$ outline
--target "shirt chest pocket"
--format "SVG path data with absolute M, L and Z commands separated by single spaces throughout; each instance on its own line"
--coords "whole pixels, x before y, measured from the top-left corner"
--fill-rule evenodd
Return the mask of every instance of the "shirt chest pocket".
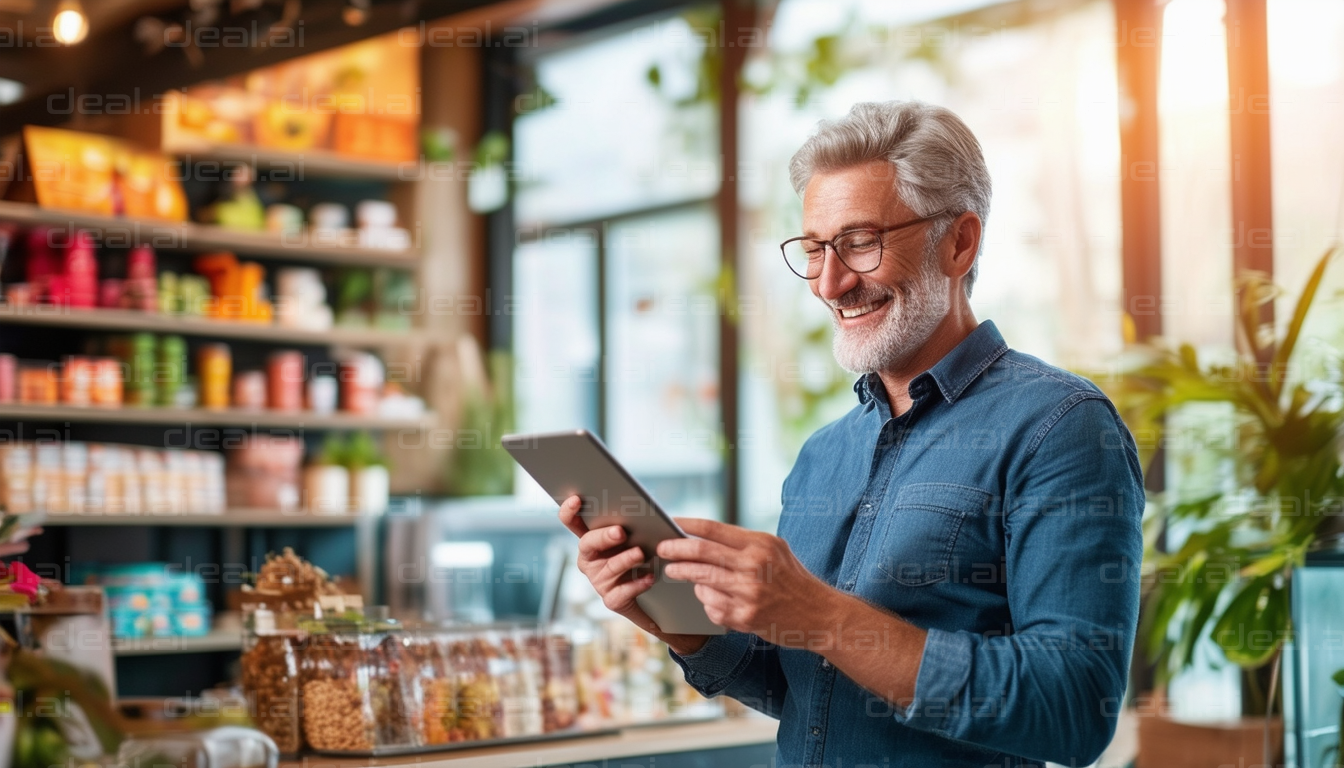
M 883 577 L 906 586 L 927 586 L 947 580 L 950 574 L 952 558 L 960 534 L 968 519 L 984 513 L 992 497 L 989 492 L 966 486 L 944 483 L 918 483 L 904 486 L 899 490 L 893 507 L 881 522 L 881 536 L 877 551 L 877 569 Z

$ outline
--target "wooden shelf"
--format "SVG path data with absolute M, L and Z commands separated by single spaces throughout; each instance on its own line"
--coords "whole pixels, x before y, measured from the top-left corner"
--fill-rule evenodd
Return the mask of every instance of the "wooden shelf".
M 214 320 L 200 317 L 169 315 L 129 310 L 107 309 L 89 309 L 46 305 L 19 307 L 0 304 L 0 324 L 22 325 L 59 328 L 75 328 L 127 332 L 142 331 L 267 342 L 279 344 L 339 345 L 358 347 L 380 347 L 422 344 L 428 337 L 416 329 L 397 330 L 337 327 L 321 331 L 290 328 L 269 324 Z
M 353 157 L 321 149 L 297 151 L 278 149 L 247 144 L 223 143 L 183 143 L 164 148 L 165 152 L 175 155 L 185 160 L 200 161 L 243 162 L 260 170 L 293 171 L 286 181 L 301 181 L 307 178 L 366 180 L 394 182 L 411 182 L 422 178 L 423 167 L 417 160 L 401 163 Z
M 0 220 L 30 226 L 71 227 L 93 231 L 104 244 L 128 246 L 144 243 L 160 250 L 183 250 L 197 252 L 229 251 L 241 255 L 278 260 L 338 265 L 379 266 L 416 270 L 421 261 L 416 250 L 402 251 L 313 242 L 307 234 L 286 237 L 274 233 L 238 231 L 209 225 L 104 216 L 85 212 L 45 209 L 32 204 L 0 201 Z
M 413 419 L 343 414 L 320 415 L 307 412 L 216 410 L 155 407 L 136 407 L 104 408 L 49 405 L 3 404 L 0 408 L 0 419 L 31 421 L 209 426 L 225 426 L 327 430 L 358 429 L 381 430 L 416 430 L 425 428 L 434 423 L 434 414 L 430 412 Z
M 81 526 L 95 527 L 160 526 L 164 527 L 273 528 L 301 527 L 324 528 L 353 527 L 371 516 L 355 514 L 331 515 L 317 514 L 304 510 L 289 513 L 270 509 L 230 509 L 221 514 L 159 513 L 125 514 L 96 514 L 46 513 L 39 525 L 46 527 L 60 527 Z
M 114 638 L 112 642 L 113 653 L 117 656 L 137 656 L 194 653 L 238 651 L 242 650 L 242 636 L 240 628 L 235 627 L 230 629 L 215 629 L 206 635 L 197 637 L 152 637 L 132 639 Z

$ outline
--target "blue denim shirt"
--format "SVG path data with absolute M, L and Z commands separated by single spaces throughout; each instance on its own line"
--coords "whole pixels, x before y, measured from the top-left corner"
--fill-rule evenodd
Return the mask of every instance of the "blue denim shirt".
M 1135 442 L 1108 399 L 1091 382 L 1009 348 L 991 321 L 983 323 L 943 359 L 910 382 L 911 409 L 893 419 L 882 383 L 874 373 L 858 379 L 858 407 L 809 438 L 784 485 L 779 533 L 810 573 L 928 631 L 912 700 L 892 703 L 863 690 L 813 651 L 776 646 L 754 635 L 735 633 L 712 638 L 696 653 L 676 659 L 690 684 L 707 696 L 725 694 L 780 720 L 777 761 L 780 766 L 1035 766 L 1045 761 L 1084 766 L 1094 761 L 1110 741 L 1125 691 L 1138 614 L 1144 495 Z M 874 665 L 904 650 L 872 637 Z

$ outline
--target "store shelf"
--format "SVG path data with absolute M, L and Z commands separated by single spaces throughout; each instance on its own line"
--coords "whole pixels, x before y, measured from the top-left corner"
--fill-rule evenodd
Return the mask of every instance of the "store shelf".
M 254 145 L 226 143 L 204 143 L 186 143 L 165 147 L 165 151 L 186 160 L 199 161 L 242 162 L 261 170 L 290 173 L 283 178 L 287 181 L 300 181 L 309 178 L 368 180 L 396 182 L 401 181 L 409 182 L 421 179 L 422 165 L 416 161 L 400 163 L 351 157 L 326 150 L 282 150 Z
M 40 525 L 44 527 L 64 527 L 77 526 L 100 527 L 133 526 L 194 527 L 262 527 L 273 528 L 296 527 L 327 528 L 352 527 L 369 518 L 359 514 L 325 515 L 302 511 L 288 513 L 269 509 L 230 509 L 221 514 L 159 513 L 125 514 L 96 514 L 46 513 Z
M 205 636 L 195 637 L 156 637 L 132 639 L 113 639 L 113 653 L 117 656 L 138 656 L 214 652 L 239 651 L 242 647 L 241 629 L 236 627 L 229 629 L 215 629 Z
M 422 344 L 429 337 L 415 329 L 395 330 L 336 327 L 321 331 L 289 328 L 270 324 L 214 320 L 198 317 L 188 317 L 130 310 L 104 309 L 86 309 L 46 305 L 19 307 L 0 304 L 0 324 L 21 325 L 57 328 L 74 328 L 126 332 L 142 331 L 267 342 L 281 344 L 340 345 L 358 347 L 379 347 Z
M 0 220 L 27 226 L 73 227 L 94 232 L 103 244 L 129 246 L 144 243 L 160 250 L 182 250 L 198 252 L 230 251 L 236 254 L 277 260 L 342 265 L 378 266 L 414 269 L 420 264 L 419 252 L 377 249 L 331 243 L 314 243 L 308 235 L 284 236 L 275 233 L 240 231 L 200 224 L 114 217 L 82 212 L 45 209 L 33 204 L 0 201 Z
M 344 414 L 320 415 L 304 412 L 212 410 L 157 407 L 137 407 L 103 408 L 48 405 L 0 404 L 0 419 L 86 423 L 114 423 L 211 426 L 267 427 L 323 430 L 334 429 L 406 430 L 426 428 L 434 422 L 433 412 L 414 419 Z

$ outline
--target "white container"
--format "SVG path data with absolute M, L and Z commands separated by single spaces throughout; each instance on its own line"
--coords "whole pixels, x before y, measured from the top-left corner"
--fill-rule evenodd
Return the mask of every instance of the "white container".
M 319 514 L 347 514 L 350 504 L 350 484 L 349 473 L 345 467 L 337 465 L 312 465 L 304 469 L 304 507 L 310 511 Z
M 395 206 L 390 202 L 379 200 L 363 200 L 356 206 L 356 218 L 360 229 L 383 229 L 395 227 L 397 218 L 397 212 Z
M 308 409 L 315 414 L 324 415 L 335 413 L 338 402 L 338 383 L 335 377 L 326 375 L 319 375 L 311 378 L 307 383 L 307 393 Z
M 331 233 L 338 232 L 347 228 L 349 221 L 348 211 L 343 205 L 335 203 L 320 203 L 312 207 L 309 213 L 310 226 L 313 231 Z
M 350 472 L 350 489 L 349 494 L 353 511 L 364 514 L 381 514 L 387 511 L 390 492 L 390 475 L 386 466 L 374 465 L 360 468 Z

